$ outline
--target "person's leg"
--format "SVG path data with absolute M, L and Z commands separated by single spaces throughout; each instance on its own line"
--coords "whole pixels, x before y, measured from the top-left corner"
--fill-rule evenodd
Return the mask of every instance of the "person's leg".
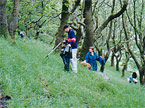
M 61 55 L 60 55 L 63 61 L 64 65 L 64 71 L 67 71 L 67 63 L 66 58 L 64 54 L 63 54 Z
M 93 65 L 93 71 L 97 72 L 97 64 L 95 62 Z
M 66 57 L 66 71 L 69 71 L 69 66 L 70 58 L 68 57 Z
M 72 59 L 70 59 L 71 63 L 70 61 L 71 65 L 73 72 L 77 73 L 77 49 L 72 49 Z

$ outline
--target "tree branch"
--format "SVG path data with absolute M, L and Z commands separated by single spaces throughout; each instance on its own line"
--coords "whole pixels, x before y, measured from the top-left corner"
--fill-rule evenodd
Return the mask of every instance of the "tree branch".
M 123 2 L 125 3 L 124 4 L 120 11 L 116 12 L 118 13 L 112 14 L 105 20 L 107 21 L 103 21 L 105 22 L 97 29 L 96 33 L 99 34 L 100 34 L 103 29 L 107 26 L 109 22 L 123 14 L 126 9 L 128 4 L 127 0 Z
M 140 53 L 144 52 L 143 51 L 142 47 L 140 43 L 143 43 L 142 34 L 140 30 L 138 28 L 137 30 L 137 26 L 136 28 L 134 24 L 133 26 L 133 22 L 132 24 L 131 19 L 129 16 L 127 10 L 126 12 L 127 16 L 130 23 L 133 28 L 137 34 L 135 36 L 135 40 L 136 44 L 139 49 Z M 139 35 L 140 39 L 139 38 L 140 42 L 138 42 L 138 40 L 137 33 Z
M 125 44 L 127 44 L 127 48 L 131 56 L 135 62 L 139 70 L 140 70 L 140 66 L 138 61 L 136 57 L 130 48 L 130 46 L 128 42 Z M 129 39 L 125 26 L 124 17 L 122 15 L 122 22 L 125 35 L 125 38 L 127 42 Z
M 75 6 L 74 4 L 72 11 L 71 9 L 71 13 L 73 13 L 79 5 L 81 0 L 75 0 Z

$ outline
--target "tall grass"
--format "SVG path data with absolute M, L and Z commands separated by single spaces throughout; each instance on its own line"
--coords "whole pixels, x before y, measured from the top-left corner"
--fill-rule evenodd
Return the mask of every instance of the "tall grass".
M 120 73 L 115 71 L 115 69 L 110 67 L 106 64 L 105 73 L 112 79 L 109 81 L 105 81 L 98 76 L 95 72 L 90 71 L 84 67 L 82 67 L 78 62 L 78 73 L 76 74 L 72 72 L 63 72 L 63 64 L 61 59 L 59 55 L 54 53 L 47 58 L 44 57 L 51 51 L 51 47 L 39 41 L 33 40 L 26 41 L 18 40 L 16 45 L 10 45 L 5 39 L 1 38 L 0 41 L 0 74 L 1 78 L 0 79 L 0 83 L 4 92 L 4 94 L 12 97 L 12 100 L 7 101 L 10 108 L 26 108 L 24 107 L 31 108 L 107 108 L 105 107 L 112 108 L 124 107 L 129 108 L 141 108 L 145 107 L 145 103 L 144 98 L 145 96 L 144 91 L 145 89 L 138 84 L 136 85 L 127 83 L 126 78 L 120 78 Z

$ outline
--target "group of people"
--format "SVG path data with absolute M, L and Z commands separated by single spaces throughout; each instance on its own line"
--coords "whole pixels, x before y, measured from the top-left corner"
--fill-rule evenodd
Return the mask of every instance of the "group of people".
M 73 30 L 68 27 L 68 25 L 66 25 L 64 26 L 64 30 L 67 34 L 68 32 L 68 36 L 67 40 L 63 41 L 63 47 L 62 47 L 60 55 L 63 61 L 64 65 L 64 71 L 69 71 L 69 64 L 71 64 L 72 71 L 75 73 L 77 73 L 78 69 L 77 71 L 77 43 L 75 34 Z M 94 48 L 95 47 L 91 46 L 90 45 L 89 50 L 85 57 L 85 60 L 81 62 L 81 65 L 86 66 L 89 70 L 93 70 L 93 71 L 97 72 L 97 61 L 99 61 L 101 65 L 105 65 L 105 59 L 101 58 L 103 57 L 98 56 L 96 52 L 95 53 Z M 128 82 L 132 83 L 132 82 L 136 84 L 138 82 L 137 80 L 137 76 L 136 72 L 133 72 L 131 76 L 128 79 L 127 77 Z
M 63 41 L 63 45 L 64 45 L 62 48 L 61 53 L 60 55 L 63 61 L 64 65 L 64 69 L 65 71 L 69 71 L 69 63 L 71 64 L 72 70 L 75 73 L 77 73 L 77 43 L 75 34 L 73 30 L 68 27 L 68 25 L 66 25 L 64 26 L 64 30 L 67 34 L 68 32 L 68 36 L 67 40 Z M 84 60 L 81 64 L 88 67 L 88 69 L 92 69 L 93 71 L 97 71 L 97 63 L 96 61 L 98 60 L 102 66 L 103 65 L 105 64 L 105 59 L 104 59 L 97 55 L 98 54 L 94 51 L 94 47 L 92 45 L 89 49 L 89 52 L 86 54 L 85 61 Z

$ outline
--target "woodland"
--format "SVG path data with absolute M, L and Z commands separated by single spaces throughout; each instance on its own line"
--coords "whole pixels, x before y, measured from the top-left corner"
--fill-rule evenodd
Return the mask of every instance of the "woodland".
M 35 39 L 39 39 L 44 42 L 46 42 L 51 45 L 52 44 L 56 45 L 63 40 L 67 36 L 64 34 L 63 27 L 66 24 L 70 25 L 70 26 L 76 33 L 77 41 L 79 46 L 79 50 L 78 57 L 83 60 L 88 50 L 89 46 L 94 45 L 98 55 L 104 57 L 106 61 L 111 61 L 110 66 L 116 66 L 116 70 L 122 70 L 122 78 L 125 74 L 125 70 L 127 69 L 129 62 L 133 62 L 139 73 L 140 79 L 140 83 L 143 85 L 145 81 L 145 36 L 144 17 L 145 15 L 144 0 L 1 0 L 0 2 L 1 6 L 0 11 L 0 34 L 13 44 L 15 44 L 15 35 L 18 29 L 25 32 L 26 37 L 30 36 Z M 104 71 L 105 66 L 102 66 L 100 71 Z M 122 65 L 122 69 L 120 69 L 120 65 Z
M 76 35 L 78 46 L 78 57 L 79 61 L 84 60 L 86 54 L 90 46 L 94 46 L 96 51 L 98 55 L 103 57 L 108 65 L 115 68 L 116 71 L 120 72 L 120 76 L 123 77 L 129 72 L 137 72 L 139 77 L 139 82 L 141 86 L 145 85 L 145 0 L 0 0 L 0 39 L 6 39 L 10 45 L 17 45 L 18 36 L 18 32 L 21 31 L 25 34 L 23 40 L 38 40 L 48 45 L 48 47 L 55 47 L 67 37 L 67 33 L 64 33 L 63 27 L 67 24 L 74 31 Z M 99 71 L 103 73 L 106 68 L 106 65 L 101 65 Z M 55 53 L 60 52 L 60 47 L 58 47 Z

